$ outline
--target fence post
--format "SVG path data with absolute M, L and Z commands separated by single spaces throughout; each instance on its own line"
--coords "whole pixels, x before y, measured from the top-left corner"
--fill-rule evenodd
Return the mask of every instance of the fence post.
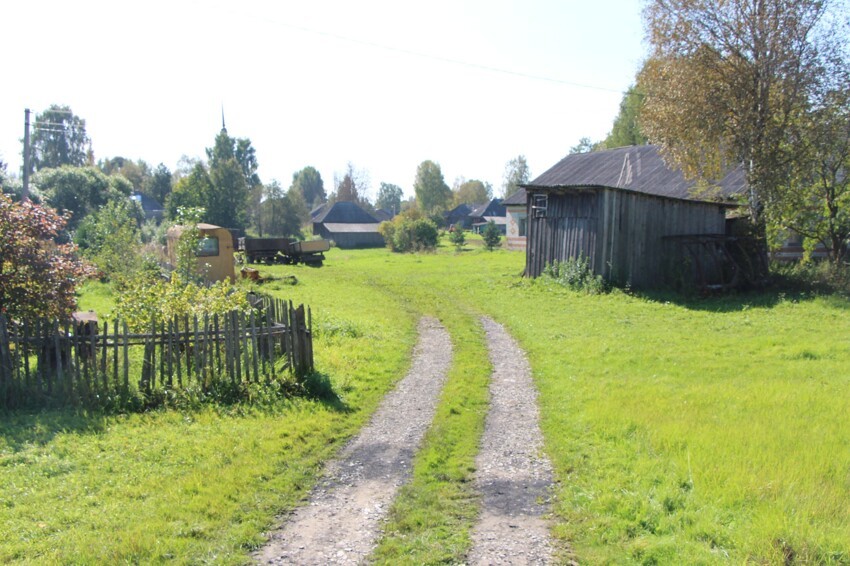
M 11 353 L 10 338 L 6 318 L 4 314 L 0 313 L 0 391 L 2 391 L 2 396 L 0 396 L 0 401 L 4 407 L 8 406 L 11 402 L 12 390 L 11 386 L 12 382 L 12 374 Z

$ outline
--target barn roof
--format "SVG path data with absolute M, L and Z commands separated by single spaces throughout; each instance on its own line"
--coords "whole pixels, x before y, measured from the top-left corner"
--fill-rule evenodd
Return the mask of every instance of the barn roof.
M 378 233 L 378 223 L 325 223 L 324 226 L 330 233 Z
M 335 202 L 334 205 L 311 220 L 316 223 L 358 224 L 366 224 L 370 223 L 377 224 L 378 220 L 361 208 L 354 202 Z
M 744 173 L 740 167 L 733 170 L 717 183 L 713 183 L 718 189 L 705 191 L 697 187 L 697 182 L 686 179 L 680 170 L 669 167 L 663 160 L 656 145 L 626 147 L 609 150 L 569 155 L 523 187 L 535 189 L 559 188 L 602 187 L 613 188 L 670 198 L 707 201 L 728 200 L 737 195 L 743 194 L 746 188 Z

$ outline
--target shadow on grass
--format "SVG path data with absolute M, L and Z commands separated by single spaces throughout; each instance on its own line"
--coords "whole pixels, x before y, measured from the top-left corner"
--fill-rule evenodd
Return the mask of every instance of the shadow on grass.
M 850 299 L 829 292 L 811 288 L 803 289 L 794 285 L 788 285 L 781 281 L 774 281 L 769 287 L 760 290 L 736 291 L 721 294 L 701 296 L 695 293 L 680 293 L 672 291 L 638 291 L 633 295 L 655 302 L 669 302 L 690 310 L 717 312 L 738 312 L 753 308 L 771 308 L 783 302 L 805 302 L 820 298 L 836 309 L 850 310 Z
M 10 448 L 15 451 L 19 451 L 31 445 L 44 445 L 52 441 L 57 434 L 64 433 L 98 434 L 106 430 L 106 416 L 97 414 L 89 414 L 72 410 L 60 410 L 56 409 L 37 412 L 18 412 L 0 415 L 0 439 Z
M 330 379 L 328 375 L 317 371 L 313 371 L 304 378 L 303 384 L 307 398 L 319 401 L 329 408 L 338 412 L 347 413 L 352 411 L 351 407 L 346 403 L 342 399 L 334 389 Z

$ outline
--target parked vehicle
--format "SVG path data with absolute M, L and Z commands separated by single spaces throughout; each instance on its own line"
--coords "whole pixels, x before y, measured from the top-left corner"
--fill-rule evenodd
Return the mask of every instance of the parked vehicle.
M 296 241 L 289 238 L 258 238 L 244 237 L 238 239 L 238 250 L 243 253 L 248 264 L 260 262 L 270 264 L 274 263 L 291 264 L 301 263 L 319 266 L 325 260 L 324 252 L 330 250 L 330 242 L 324 239 L 316 240 Z

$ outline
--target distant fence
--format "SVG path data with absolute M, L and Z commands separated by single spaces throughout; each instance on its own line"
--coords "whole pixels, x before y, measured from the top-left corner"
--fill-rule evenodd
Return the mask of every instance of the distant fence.
M 159 391 L 189 388 L 208 389 L 223 382 L 234 384 L 260 382 L 286 371 L 300 377 L 313 370 L 312 327 L 311 312 L 302 305 L 294 308 L 291 302 L 261 296 L 250 313 L 235 311 L 220 315 L 186 316 L 165 320 L 152 320 L 146 332 L 130 333 L 125 320 L 95 322 L 46 320 L 17 324 L 0 315 L 0 407 L 10 408 L 32 406 L 86 404 L 96 398 L 141 394 L 149 397 Z

